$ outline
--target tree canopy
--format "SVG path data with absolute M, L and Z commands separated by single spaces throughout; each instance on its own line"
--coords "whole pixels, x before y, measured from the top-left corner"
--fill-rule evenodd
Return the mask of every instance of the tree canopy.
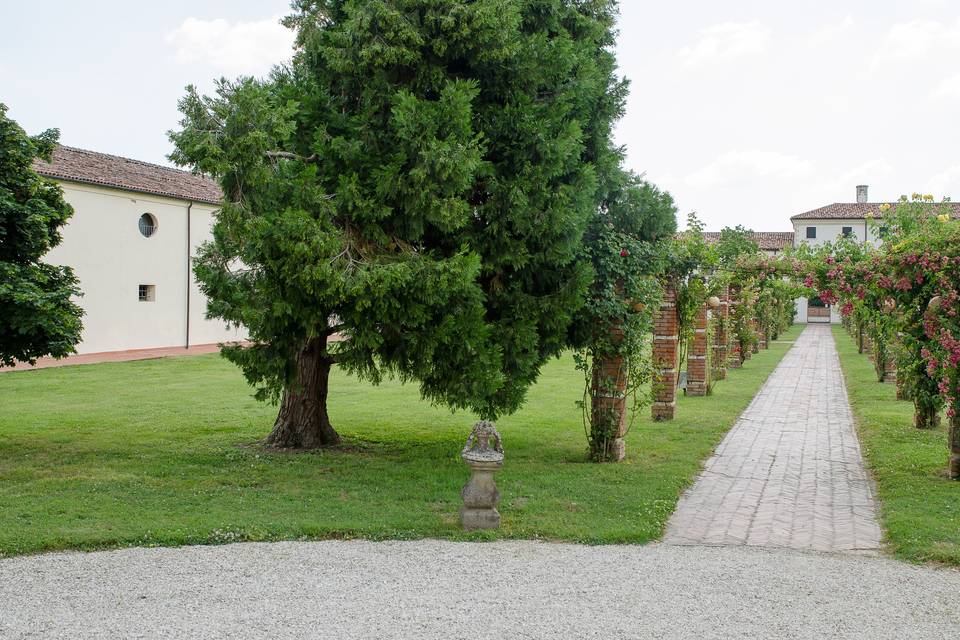
M 18 124 L 7 117 L 7 107 L 0 103 L 0 366 L 12 366 L 15 361 L 32 362 L 43 356 L 63 357 L 72 352 L 81 335 L 81 310 L 71 299 L 80 294 L 77 280 L 69 267 L 49 265 L 41 262 L 41 258 L 61 241 L 60 230 L 73 213 L 72 207 L 64 201 L 61 188 L 54 182 L 39 175 L 31 166 L 36 158 L 49 159 L 59 137 L 58 130 L 48 130 L 34 137 L 28 136 Z
M 298 0 L 285 24 L 296 30 L 297 51 L 290 65 L 276 68 L 267 80 L 220 81 L 216 95 L 204 97 L 191 87 L 181 103 L 182 129 L 170 135 L 176 146 L 173 160 L 220 179 L 226 196 L 210 244 L 201 251 L 196 268 L 212 315 L 246 326 L 254 345 L 225 351 L 266 398 L 301 392 L 305 344 L 319 358 L 375 382 L 387 374 L 418 381 L 425 397 L 490 418 L 517 410 L 543 363 L 566 345 L 568 328 L 591 282 L 590 264 L 577 260 L 584 231 L 602 203 L 617 191 L 622 153 L 611 143 L 611 127 L 623 110 L 627 84 L 615 75 L 614 43 L 615 1 L 575 3 L 564 0 L 372 0 Z M 349 338 L 334 345 L 325 340 L 335 332 Z

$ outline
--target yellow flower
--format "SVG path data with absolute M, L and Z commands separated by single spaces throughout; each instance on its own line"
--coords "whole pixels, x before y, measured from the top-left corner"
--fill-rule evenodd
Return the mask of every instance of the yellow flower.
M 890 204 L 888 203 L 882 203 L 879 208 L 881 212 L 885 212 L 888 211 L 892 208 Z
M 931 194 L 926 194 L 924 195 L 923 196 L 923 200 L 929 202 L 933 202 L 935 197 Z
M 947 214 L 941 214 L 937 216 L 937 219 L 941 222 L 945 222 L 949 221 L 950 216 Z

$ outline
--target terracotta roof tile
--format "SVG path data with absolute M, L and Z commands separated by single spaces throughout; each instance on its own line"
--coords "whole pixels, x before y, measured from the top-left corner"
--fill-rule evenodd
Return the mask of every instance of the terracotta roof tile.
M 794 244 L 794 231 L 786 232 L 752 232 L 751 237 L 758 245 L 761 250 L 774 251 L 779 251 Z M 713 243 L 719 241 L 721 234 L 720 232 L 704 232 L 703 236 L 708 243 Z
M 790 220 L 823 220 L 842 219 L 859 220 L 866 219 L 868 213 L 877 218 L 881 217 L 880 205 L 884 203 L 834 203 L 823 207 L 792 216 Z M 947 203 L 952 210 L 953 217 L 960 217 L 960 203 Z M 894 207 L 898 203 L 889 203 Z
M 37 160 L 33 165 L 37 172 L 47 177 L 74 182 L 99 185 L 123 190 L 211 204 L 220 204 L 222 197 L 221 189 L 216 182 L 208 178 L 177 169 L 101 153 L 59 145 L 53 152 L 51 164 Z

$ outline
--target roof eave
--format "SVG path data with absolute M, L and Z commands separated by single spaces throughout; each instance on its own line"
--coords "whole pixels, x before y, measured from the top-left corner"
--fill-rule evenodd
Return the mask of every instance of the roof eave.
M 58 174 L 54 172 L 42 170 L 38 170 L 37 172 L 47 178 L 73 183 L 104 187 L 126 192 L 164 197 L 176 200 L 214 205 L 220 205 L 222 201 L 202 197 L 190 196 L 157 190 L 140 189 L 132 188 L 128 186 L 110 182 L 92 180 Z

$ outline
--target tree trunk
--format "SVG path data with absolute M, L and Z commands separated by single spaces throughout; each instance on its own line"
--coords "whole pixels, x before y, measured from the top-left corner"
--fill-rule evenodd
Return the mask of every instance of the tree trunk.
M 311 338 L 299 353 L 297 359 L 297 377 L 293 386 L 284 390 L 278 415 L 272 431 L 265 441 L 265 445 L 282 448 L 310 449 L 337 445 L 341 440 L 331 424 L 327 411 L 327 400 L 330 370 L 334 360 L 326 353 L 326 337 Z
M 931 403 L 925 403 L 915 399 L 915 427 L 919 429 L 931 429 L 939 427 L 940 423 L 939 413 L 935 405 Z

